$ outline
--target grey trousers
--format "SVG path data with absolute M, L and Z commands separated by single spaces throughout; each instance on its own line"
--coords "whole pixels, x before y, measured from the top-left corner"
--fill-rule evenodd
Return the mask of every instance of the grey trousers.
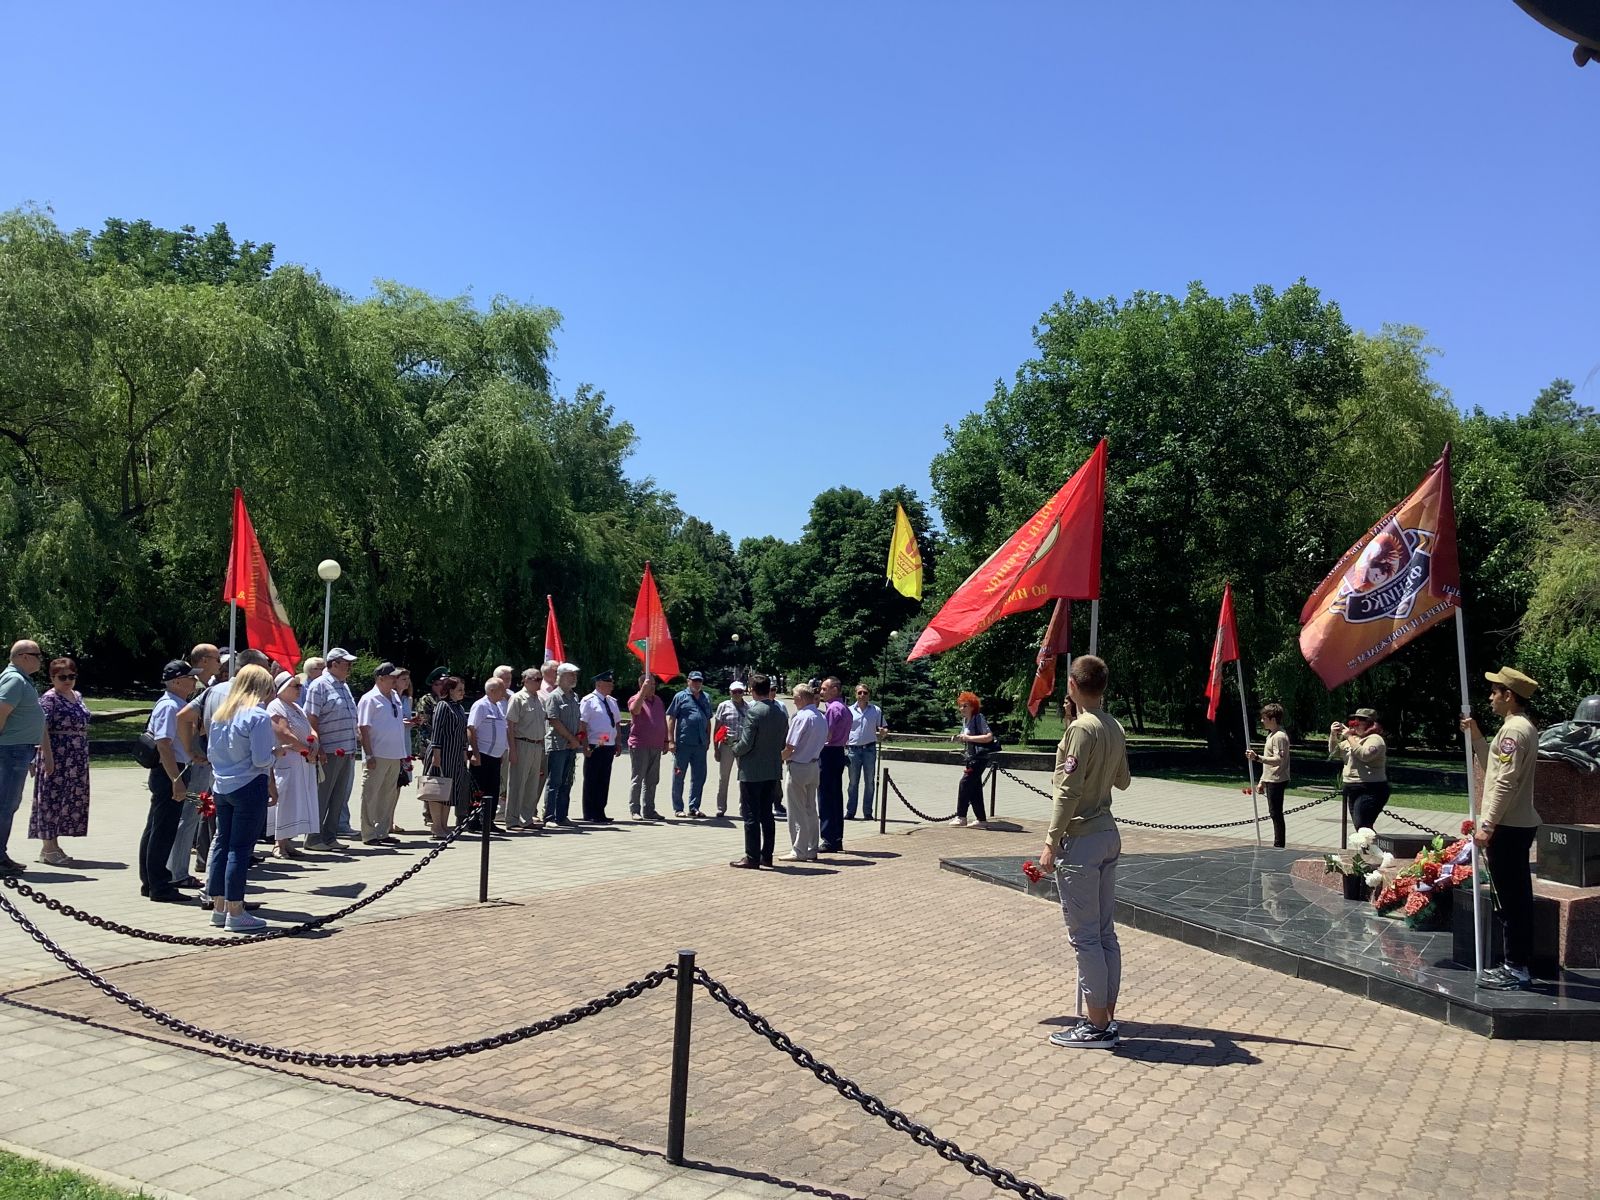
M 630 777 L 629 808 L 631 814 L 656 813 L 656 793 L 658 788 L 663 751 L 659 748 L 629 747 Z
M 1079 995 L 1087 1006 L 1114 1008 L 1120 987 L 1121 957 L 1114 921 L 1116 867 L 1122 850 L 1119 830 L 1113 829 L 1064 838 L 1058 851 L 1057 880 L 1065 923 L 1077 963 Z
M 788 764 L 788 782 L 786 803 L 793 853 L 801 860 L 817 858 L 820 840 L 820 822 L 818 804 L 818 787 L 821 767 L 817 761 L 802 763 L 791 760 Z

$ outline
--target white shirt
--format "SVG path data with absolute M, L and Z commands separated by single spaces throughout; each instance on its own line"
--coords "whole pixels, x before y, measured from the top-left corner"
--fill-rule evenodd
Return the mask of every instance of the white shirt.
M 359 728 L 369 728 L 373 757 L 381 759 L 405 759 L 409 754 L 408 739 L 400 699 L 392 694 L 386 696 L 375 686 L 361 698 L 356 707 L 356 723 Z
M 591 746 L 615 746 L 617 739 L 617 726 L 618 710 L 615 701 L 608 696 L 603 696 L 596 690 L 583 697 L 580 709 L 581 724 L 587 733 L 587 744 Z
M 878 729 L 883 726 L 883 716 L 878 706 L 869 701 L 864 708 L 859 703 L 850 706 L 851 726 L 848 742 L 849 746 L 859 746 L 876 744 L 878 739 Z
M 483 755 L 493 757 L 504 757 L 507 747 L 507 727 L 505 714 L 498 703 L 490 700 L 485 696 L 480 698 L 472 705 L 468 720 L 469 727 L 475 731 L 477 752 Z

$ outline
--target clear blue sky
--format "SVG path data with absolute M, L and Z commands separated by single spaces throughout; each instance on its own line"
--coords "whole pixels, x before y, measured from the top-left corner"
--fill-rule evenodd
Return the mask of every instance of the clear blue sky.
M 563 311 L 556 370 L 562 392 L 592 381 L 641 435 L 632 466 L 730 534 L 797 536 L 814 493 L 840 483 L 872 491 L 903 481 L 928 495 L 927 465 L 944 433 L 1029 355 L 1031 323 L 1066 290 L 1099 297 L 1204 283 L 1216 293 L 1309 278 L 1361 329 L 1392 321 L 1422 325 L 1443 353 L 1435 373 L 1461 406 L 1517 411 L 1553 376 L 1573 377 L 1587 403 L 1599 403 L 1600 281 L 1591 238 L 1600 206 L 1600 67 L 1575 68 L 1566 44 L 1506 0 L 1304 3 L 718 4 L 12 5 L 0 89 L 9 117 L 0 159 L 0 206 L 38 201 L 68 228 L 117 217 L 208 227 L 218 220 L 357 295 L 383 276 L 445 294 L 506 295 Z

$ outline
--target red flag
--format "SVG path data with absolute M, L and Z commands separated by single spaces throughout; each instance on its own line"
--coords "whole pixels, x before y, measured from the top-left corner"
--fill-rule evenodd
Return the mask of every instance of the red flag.
M 1350 680 L 1410 642 L 1434 624 L 1451 616 L 1462 600 L 1448 444 L 1417 489 L 1382 518 L 1342 556 L 1302 608 L 1300 642 L 1303 656 L 1329 689 Z
M 1207 720 L 1215 721 L 1223 690 L 1223 665 L 1239 660 L 1238 640 L 1230 581 L 1225 587 L 1211 659 L 1209 677 L 1205 694 L 1208 699 Z
M 1070 635 L 1071 631 L 1070 600 L 1061 597 L 1057 602 L 1046 629 L 1036 660 L 1036 673 L 1028 700 L 1029 715 L 1037 716 L 1040 704 L 1054 692 L 1058 659 L 1070 654 Z
M 247 646 L 262 651 L 288 670 L 296 669 L 301 653 L 285 610 L 271 577 L 267 563 L 245 506 L 242 490 L 236 487 L 234 494 L 232 541 L 225 579 L 223 601 L 237 604 L 246 618 Z
M 629 632 L 629 648 L 642 662 L 646 663 L 651 673 L 663 681 L 669 681 L 680 674 L 675 649 L 651 568 L 647 561 L 644 571 Z
M 544 653 L 545 661 L 567 662 L 557 623 L 552 597 L 547 594 L 547 618 L 544 642 Z
M 908 660 L 945 651 L 984 631 L 1001 618 L 1037 608 L 1052 598 L 1098 599 L 1099 593 L 1107 443 L 1102 438 L 1088 460 L 1028 522 L 974 571 L 933 618 L 908 656 Z

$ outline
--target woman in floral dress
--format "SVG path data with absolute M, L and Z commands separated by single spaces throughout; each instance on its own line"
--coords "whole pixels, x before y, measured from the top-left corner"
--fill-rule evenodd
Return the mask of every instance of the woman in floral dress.
M 29 824 L 29 836 L 42 840 L 39 862 L 58 867 L 76 867 L 80 865 L 59 847 L 59 837 L 81 837 L 87 834 L 90 786 L 87 734 L 90 714 L 75 686 L 77 676 L 75 660 L 63 657 L 52 660 L 49 671 L 52 687 L 40 697 L 53 759 L 53 769 L 47 774 L 40 765 L 36 773 L 34 801 Z

